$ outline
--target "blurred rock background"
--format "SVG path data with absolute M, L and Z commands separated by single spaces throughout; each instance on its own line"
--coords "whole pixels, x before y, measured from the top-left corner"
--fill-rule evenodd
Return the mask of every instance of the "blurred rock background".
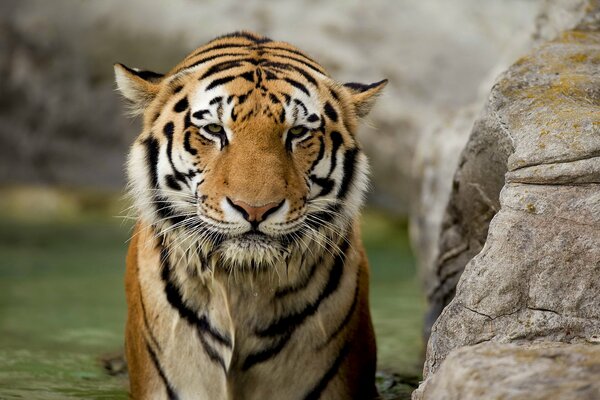
M 408 215 L 410 199 L 415 197 L 421 176 L 413 176 L 415 154 L 431 147 L 434 143 L 417 144 L 430 130 L 432 123 L 449 119 L 456 111 L 476 100 L 480 91 L 487 92 L 489 85 L 480 86 L 519 54 L 533 31 L 536 17 L 544 2 L 533 0 L 414 0 L 394 1 L 376 0 L 294 1 L 176 0 L 167 2 L 155 0 L 103 1 L 64 0 L 3 0 L 0 6 L 0 185 L 37 184 L 120 190 L 124 184 L 123 161 L 128 147 L 138 131 L 140 122 L 127 120 L 113 84 L 112 63 L 117 62 L 164 72 L 198 45 L 224 32 L 243 29 L 254 30 L 280 40 L 292 42 L 321 62 L 337 80 L 373 82 L 384 77 L 390 79 L 390 86 L 360 133 L 373 164 L 373 190 L 371 202 L 398 215 Z M 451 151 L 459 153 L 460 145 Z

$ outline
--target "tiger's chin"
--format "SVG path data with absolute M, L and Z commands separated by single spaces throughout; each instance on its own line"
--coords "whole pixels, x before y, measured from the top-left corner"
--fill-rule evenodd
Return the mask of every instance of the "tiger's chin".
M 264 270 L 274 267 L 286 258 L 288 251 L 279 241 L 266 235 L 250 233 L 230 238 L 222 242 L 217 250 L 219 254 L 222 265 L 229 269 L 258 270 Z

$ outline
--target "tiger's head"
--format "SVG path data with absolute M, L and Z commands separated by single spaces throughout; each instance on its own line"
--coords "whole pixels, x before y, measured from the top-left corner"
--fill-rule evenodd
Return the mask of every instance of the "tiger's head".
M 367 114 L 387 80 L 367 85 L 358 83 L 338 84 L 313 60 L 291 45 L 246 32 L 239 32 L 220 37 L 197 49 L 166 75 L 115 65 L 116 82 L 120 91 L 130 103 L 133 113 L 143 115 L 143 131 L 131 148 L 128 165 L 130 191 L 141 217 L 162 235 L 167 235 L 187 253 L 198 253 L 205 269 L 215 257 L 226 267 L 269 265 L 294 253 L 310 251 L 316 242 L 325 250 L 343 236 L 362 205 L 367 183 L 368 163 L 355 137 L 358 120 Z

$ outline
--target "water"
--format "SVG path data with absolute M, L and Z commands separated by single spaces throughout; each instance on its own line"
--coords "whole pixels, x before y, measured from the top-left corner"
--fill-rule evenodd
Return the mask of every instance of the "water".
M 127 399 L 126 377 L 107 375 L 100 360 L 108 354 L 122 352 L 125 309 L 123 276 L 126 245 L 130 226 L 108 217 L 90 217 L 49 221 L 30 221 L 5 217 L 0 220 L 0 399 Z M 423 302 L 418 289 L 413 259 L 409 251 L 405 228 L 400 224 L 394 224 L 380 214 L 369 213 L 365 219 L 363 231 L 372 268 L 371 303 L 379 350 L 379 368 L 408 377 L 419 376 L 422 347 L 420 335 Z

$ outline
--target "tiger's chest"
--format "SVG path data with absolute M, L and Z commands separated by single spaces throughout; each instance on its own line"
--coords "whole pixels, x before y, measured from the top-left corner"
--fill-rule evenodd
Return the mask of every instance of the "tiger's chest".
M 348 248 L 346 253 L 303 265 L 302 273 L 285 275 L 266 272 L 251 276 L 216 274 L 208 280 L 187 276 L 160 257 L 160 251 L 150 250 L 139 256 L 139 273 L 140 285 L 144 298 L 149 332 L 158 368 L 179 399 L 304 399 L 321 383 L 324 374 L 340 354 L 346 326 L 356 297 L 358 281 L 358 267 L 355 254 Z

